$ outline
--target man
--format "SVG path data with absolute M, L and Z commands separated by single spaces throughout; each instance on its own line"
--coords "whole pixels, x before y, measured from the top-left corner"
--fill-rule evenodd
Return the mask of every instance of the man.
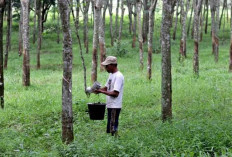
M 118 128 L 118 124 L 119 116 L 122 106 L 123 89 L 124 85 L 124 77 L 120 71 L 118 71 L 117 64 L 117 58 L 113 56 L 109 56 L 105 59 L 106 60 L 100 64 L 104 66 L 105 66 L 106 71 L 109 73 L 110 73 L 106 83 L 104 87 L 100 89 L 95 91 L 96 94 L 101 93 L 107 95 L 107 99 L 106 103 L 108 114 L 107 129 L 107 133 L 111 133 L 113 135 L 112 136 L 116 133 L 117 133 Z

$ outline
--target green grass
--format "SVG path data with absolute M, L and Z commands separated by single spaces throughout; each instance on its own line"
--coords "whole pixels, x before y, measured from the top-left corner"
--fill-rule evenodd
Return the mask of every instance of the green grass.
M 119 132 L 120 138 L 115 138 L 105 133 L 106 121 L 91 121 L 86 111 L 88 102 L 105 102 L 105 95 L 91 95 L 90 99 L 84 95 L 83 70 L 76 38 L 73 30 L 73 91 L 74 135 L 75 139 L 73 143 L 67 146 L 61 143 L 61 114 L 62 62 L 62 43 L 57 45 L 55 32 L 49 30 L 44 34 L 41 58 L 41 69 L 36 71 L 36 45 L 30 44 L 31 70 L 31 86 L 26 88 L 22 86 L 22 57 L 18 57 L 17 39 L 18 37 L 17 26 L 14 26 L 12 40 L 12 50 L 9 55 L 9 62 L 8 69 L 4 71 L 5 79 L 5 109 L 0 111 L 0 156 L 215 156 L 232 156 L 232 106 L 231 88 L 232 84 L 231 73 L 228 73 L 229 45 L 230 38 L 228 25 L 225 32 L 220 34 L 220 38 L 224 41 L 220 44 L 219 61 L 216 65 L 211 51 L 211 39 L 209 34 L 205 35 L 203 40 L 200 44 L 200 75 L 197 79 L 193 73 L 192 61 L 193 51 L 193 42 L 189 37 L 187 43 L 187 58 L 183 63 L 178 63 L 180 31 L 177 35 L 177 40 L 172 42 L 172 76 L 173 98 L 173 118 L 172 123 L 161 123 L 161 54 L 153 53 L 152 81 L 146 80 L 146 67 L 142 72 L 139 68 L 139 48 L 131 49 L 132 36 L 126 31 L 129 26 L 125 25 L 121 48 L 127 51 L 126 56 L 118 58 L 119 68 L 125 77 L 124 100 L 122 112 L 120 117 Z M 84 54 L 87 67 L 87 82 L 90 87 L 92 37 L 91 33 L 89 37 L 90 47 L 89 54 Z M 106 34 L 107 55 L 116 55 L 116 47 L 110 47 L 109 31 L 107 26 Z M 105 85 L 108 73 L 98 71 L 98 81 Z M 147 54 L 147 49 L 145 44 L 144 49 L 144 62 L 146 66 Z M 159 31 L 156 31 L 154 43 L 158 44 Z

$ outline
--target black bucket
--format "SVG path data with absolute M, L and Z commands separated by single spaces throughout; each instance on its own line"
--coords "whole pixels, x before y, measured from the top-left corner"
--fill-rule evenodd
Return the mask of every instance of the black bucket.
M 88 106 L 90 118 L 92 120 L 104 120 L 105 110 L 106 104 L 104 103 L 88 103 Z

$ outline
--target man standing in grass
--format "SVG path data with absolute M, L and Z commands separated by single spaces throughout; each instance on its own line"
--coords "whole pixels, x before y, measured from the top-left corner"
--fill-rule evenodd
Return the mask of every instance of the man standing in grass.
M 124 77 L 120 71 L 118 71 L 117 64 L 117 58 L 113 56 L 109 56 L 105 59 L 106 60 L 100 64 L 103 65 L 108 73 L 110 73 L 106 83 L 104 87 L 100 89 L 95 91 L 96 94 L 101 93 L 107 95 L 107 99 L 106 103 L 108 114 L 107 129 L 107 133 L 111 133 L 113 137 L 113 135 L 117 134 L 118 126 L 119 115 L 122 107 L 123 88 L 124 86 Z

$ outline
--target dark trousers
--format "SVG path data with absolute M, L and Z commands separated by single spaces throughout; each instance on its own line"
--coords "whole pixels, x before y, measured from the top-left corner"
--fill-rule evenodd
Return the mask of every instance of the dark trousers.
M 107 118 L 108 116 L 107 127 L 107 133 L 112 133 L 112 135 L 117 131 L 118 127 L 119 113 L 120 115 L 121 108 L 107 108 L 108 113 Z

